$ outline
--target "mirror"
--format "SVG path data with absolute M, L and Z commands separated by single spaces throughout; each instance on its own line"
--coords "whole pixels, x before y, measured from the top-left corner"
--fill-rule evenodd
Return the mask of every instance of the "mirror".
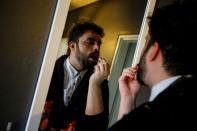
M 109 81 L 110 99 L 109 104 L 110 120 L 109 125 L 113 124 L 116 120 L 117 113 L 118 109 L 118 100 L 119 102 L 118 89 L 117 80 L 121 73 L 124 68 L 132 65 L 132 61 L 134 60 L 134 56 L 137 45 L 138 37 L 141 27 L 147 3 L 147 0 L 140 0 L 142 1 L 134 0 L 123 0 L 125 1 L 119 0 L 98 0 L 86 5 L 86 6 L 82 5 L 82 7 L 77 8 L 73 9 L 74 1 L 71 0 L 71 4 L 66 23 L 59 50 L 57 58 L 61 56 L 61 55 L 66 53 L 67 43 L 67 38 L 68 31 L 74 21 L 85 20 L 91 21 L 103 27 L 105 34 L 101 48 L 100 52 L 101 56 L 106 59 L 111 67 L 111 71 Z M 121 59 L 123 55 L 125 59 Z M 124 65 L 121 63 L 125 63 Z
M 57 58 L 61 56 L 65 52 L 66 54 L 66 46 L 67 42 L 66 38 L 68 31 L 74 21 L 85 20 L 91 21 L 103 27 L 105 34 L 101 47 L 100 53 L 102 57 L 106 59 L 111 67 L 111 77 L 115 70 L 120 67 L 113 68 L 114 66 L 112 62 L 116 59 L 115 50 L 119 51 L 119 47 L 124 47 L 121 51 L 125 52 L 125 49 L 129 49 L 125 56 L 130 60 L 130 57 L 134 58 L 135 50 L 137 46 L 138 35 L 140 31 L 144 14 L 145 9 L 147 4 L 147 0 L 140 0 L 142 1 L 134 0 L 123 0 L 125 1 L 119 0 L 100 0 L 95 2 L 79 8 L 71 9 L 69 11 L 64 30 Z M 111 123 L 115 122 L 115 119 L 116 111 L 112 113 L 112 105 L 110 108 L 110 114 L 113 119 Z M 113 84 L 110 88 L 110 95 L 113 91 L 117 91 L 117 87 L 113 87 Z M 131 66 L 131 62 L 132 61 L 127 61 L 129 62 L 120 69 L 120 73 L 124 66 Z M 110 98 L 110 103 L 114 103 L 113 101 L 117 99 L 115 95 L 114 98 Z M 116 79 L 117 78 L 120 74 L 116 75 Z M 129 54 L 131 56 L 126 56 Z M 109 79 L 111 83 L 111 81 L 113 80 Z M 118 80 L 112 79 L 116 81 Z
M 110 69 L 111 71 L 109 79 L 109 89 L 110 93 L 109 108 L 110 115 L 109 117 L 110 121 L 109 122 L 109 126 L 113 124 L 116 120 L 118 110 L 119 102 L 118 85 L 117 81 L 122 72 L 123 68 L 130 66 L 136 62 L 132 62 L 137 59 L 134 55 L 137 47 L 138 36 L 140 31 L 144 15 L 145 10 L 147 5 L 147 0 L 143 0 L 139 1 L 135 0 L 123 0 L 125 1 L 117 0 L 105 0 L 95 1 L 92 3 L 82 7 L 71 9 L 72 5 L 72 2 L 76 2 L 71 0 L 71 4 L 63 35 L 58 54 L 58 58 L 59 57 L 66 52 L 66 48 L 67 42 L 66 37 L 69 29 L 73 22 L 80 20 L 88 20 L 94 22 L 104 28 L 105 35 L 103 39 L 103 43 L 101 46 L 101 57 L 105 58 L 108 62 L 111 67 Z M 147 98 L 142 96 L 139 101 L 146 99 Z M 146 90 L 143 94 L 147 94 Z M 125 63 L 124 65 L 121 63 Z

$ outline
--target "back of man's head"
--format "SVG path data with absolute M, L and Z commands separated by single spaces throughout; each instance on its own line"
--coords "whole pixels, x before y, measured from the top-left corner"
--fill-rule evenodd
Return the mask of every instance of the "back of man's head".
M 196 54 L 197 51 L 195 47 L 197 43 L 196 37 L 197 27 L 197 4 L 196 0 L 187 0 L 183 1 L 177 1 L 174 3 L 155 10 L 153 16 L 149 18 L 149 26 L 151 38 L 153 41 L 157 41 L 162 51 L 162 56 L 163 54 L 164 61 L 163 65 L 167 71 L 173 75 L 180 75 L 191 74 L 196 73 L 196 66 L 194 58 L 195 57 L 197 53 Z

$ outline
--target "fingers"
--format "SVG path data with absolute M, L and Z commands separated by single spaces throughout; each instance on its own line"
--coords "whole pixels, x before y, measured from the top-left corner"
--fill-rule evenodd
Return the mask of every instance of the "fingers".
M 104 58 L 99 58 L 98 64 L 95 66 L 95 70 L 96 70 L 102 73 L 108 74 L 109 72 L 108 68 L 108 64 Z
M 106 59 L 101 57 L 100 57 L 98 61 L 98 63 L 103 63 L 101 62 L 106 63 L 107 63 Z
M 138 68 L 136 65 L 135 67 L 129 68 L 124 69 L 120 78 L 120 80 L 124 80 L 129 78 L 130 79 L 135 80 L 136 78 L 136 76 Z
M 97 64 L 94 68 L 95 68 L 94 72 L 91 77 L 90 79 L 90 83 L 96 84 L 95 83 L 98 85 L 101 84 L 103 80 L 107 79 L 109 72 L 108 65 L 106 61 L 107 60 L 101 59 L 100 58 Z

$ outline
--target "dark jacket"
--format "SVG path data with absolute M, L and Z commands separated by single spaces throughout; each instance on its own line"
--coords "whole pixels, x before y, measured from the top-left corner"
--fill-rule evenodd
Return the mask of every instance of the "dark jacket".
M 142 130 L 146 129 L 147 130 L 156 130 L 158 131 L 163 130 L 167 131 L 174 130 L 196 130 L 197 128 L 196 122 L 197 114 L 197 110 L 196 106 L 197 102 L 197 96 L 196 91 L 197 87 L 196 85 L 197 79 L 193 77 L 181 77 L 173 83 L 166 89 L 155 98 L 152 102 L 148 102 L 138 107 L 127 115 L 126 115 L 119 121 L 108 130 L 111 131 L 121 131 L 125 130 L 129 131 L 131 130 L 133 131 L 142 129 Z
M 65 60 L 68 56 L 61 56 L 56 62 L 50 86 L 47 98 L 47 101 L 51 101 L 51 99 L 54 103 L 52 110 L 49 117 L 50 125 L 54 127 L 57 131 L 60 129 L 64 128 L 70 123 L 74 120 L 76 120 L 76 127 L 75 131 L 87 131 L 91 130 L 92 131 L 96 129 L 96 130 L 100 131 L 106 129 L 108 125 L 108 116 L 109 112 L 108 110 L 109 94 L 108 81 L 106 80 L 103 82 L 101 87 L 102 95 L 104 106 L 104 111 L 98 115 L 90 116 L 85 115 L 85 111 L 88 91 L 89 79 L 92 73 L 93 73 L 93 69 L 89 69 L 86 73 L 77 87 L 67 107 L 64 106 L 63 97 L 63 91 L 64 71 L 63 64 Z

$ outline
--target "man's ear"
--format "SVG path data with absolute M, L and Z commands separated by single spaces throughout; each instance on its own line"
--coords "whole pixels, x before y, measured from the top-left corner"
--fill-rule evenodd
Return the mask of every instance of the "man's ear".
M 155 43 L 151 46 L 149 57 L 149 61 L 150 59 L 151 61 L 156 59 L 160 53 L 159 52 L 161 51 L 159 46 L 157 42 L 153 42 Z
M 71 41 L 70 43 L 69 41 L 68 47 L 71 49 L 69 50 L 74 50 L 75 48 L 76 43 L 75 43 Z

